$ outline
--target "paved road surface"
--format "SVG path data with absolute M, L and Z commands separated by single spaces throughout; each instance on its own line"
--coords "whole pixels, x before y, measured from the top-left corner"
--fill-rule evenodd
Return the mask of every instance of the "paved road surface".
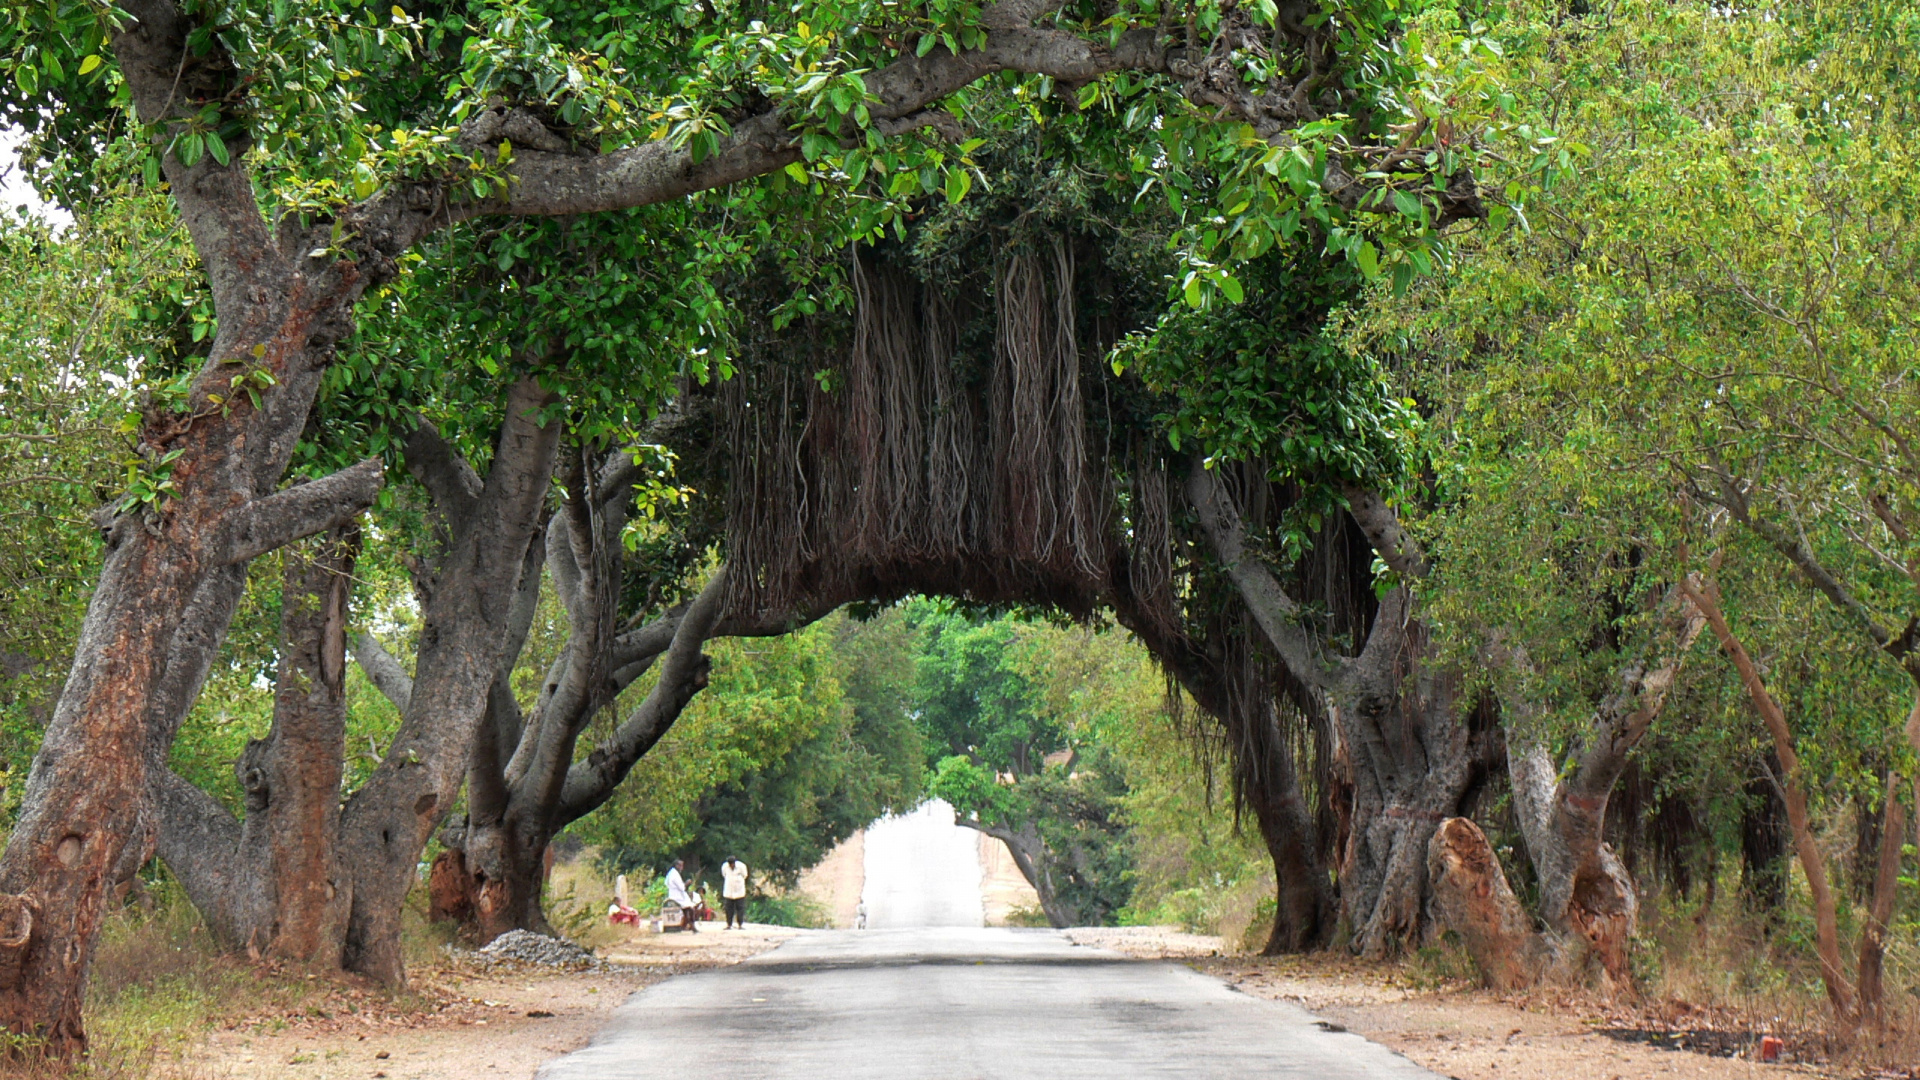
M 979 927 L 984 924 L 978 832 L 955 825 L 953 808 L 942 800 L 931 800 L 909 814 L 884 818 L 868 827 L 864 844 L 865 883 L 863 893 L 870 930 L 921 927 Z
M 638 994 L 621 1008 L 593 1046 L 544 1066 L 539 1080 L 680 1080 L 696 1074 L 743 1080 L 1157 1080 L 1161 1078 L 1230 1078 L 1234 1080 L 1439 1080 L 1401 1057 L 1353 1035 L 1326 1031 L 1298 1007 L 1253 998 L 1177 964 L 1134 960 L 1071 944 L 1053 931 L 967 928 L 827 931 L 802 936 L 741 965 L 674 978 Z

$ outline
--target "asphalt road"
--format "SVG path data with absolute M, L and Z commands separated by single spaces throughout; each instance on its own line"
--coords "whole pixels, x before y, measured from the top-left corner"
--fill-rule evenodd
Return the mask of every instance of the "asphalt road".
M 936 927 L 981 927 L 985 921 L 981 893 L 982 872 L 979 856 L 979 833 L 954 824 L 954 809 L 942 800 L 931 800 L 908 814 L 884 818 L 868 826 L 864 843 L 865 882 L 862 897 L 867 909 L 869 929 Z
M 629 999 L 592 1046 L 544 1066 L 539 1080 L 648 1080 L 702 1075 L 737 1080 L 932 1080 L 1204 1078 L 1311 1080 L 1437 1080 L 1435 1076 L 1357 1035 L 1325 1029 L 1300 1008 L 1250 997 L 1177 964 L 1137 960 L 1071 944 L 1054 931 L 975 928 L 817 932 L 740 965 L 670 979 Z

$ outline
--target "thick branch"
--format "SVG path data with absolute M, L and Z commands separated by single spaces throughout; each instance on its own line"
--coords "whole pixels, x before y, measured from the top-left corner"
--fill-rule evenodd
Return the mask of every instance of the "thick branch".
M 373 502 L 383 484 L 384 470 L 379 459 L 369 459 L 320 479 L 294 486 L 248 503 L 229 516 L 222 552 L 224 564 L 242 563 L 304 537 L 314 535 L 350 521 Z
M 403 445 L 403 456 L 409 472 L 428 492 L 436 507 L 447 520 L 450 530 L 457 534 L 465 531 L 475 512 L 484 486 L 468 462 L 444 439 L 433 425 L 421 419 Z
M 710 663 L 701 650 L 720 618 L 725 602 L 727 568 L 721 567 L 680 620 L 657 682 L 645 699 L 606 741 L 568 771 L 554 827 L 559 828 L 602 805 L 641 757 L 656 744 L 692 697 L 705 687 Z
M 1269 569 L 1246 551 L 1244 524 L 1217 474 L 1196 458 L 1188 477 L 1186 491 L 1217 560 L 1228 573 L 1258 625 L 1284 663 L 1302 681 L 1323 690 L 1333 689 L 1340 681 L 1341 668 L 1322 661 L 1312 637 L 1299 625 L 1300 606 L 1284 591 Z
M 157 853 L 172 869 L 198 911 L 202 912 L 220 941 L 230 942 L 240 935 L 236 930 L 244 921 L 239 907 L 244 896 L 247 872 L 240 859 L 242 824 L 219 801 L 167 768 L 156 773 L 152 792 L 158 821 Z
M 1409 581 L 1424 577 L 1429 569 L 1426 559 L 1418 545 L 1405 531 L 1396 512 L 1374 490 L 1350 486 L 1345 489 L 1350 515 L 1366 536 L 1377 554 L 1390 568 Z
M 209 152 L 189 168 L 170 152 L 161 162 L 173 196 L 207 273 L 214 303 L 224 323 L 251 302 L 262 271 L 287 269 L 259 207 L 244 160 L 245 140 L 229 141 L 229 164 L 222 165 Z M 173 0 L 126 0 L 120 6 L 131 18 L 113 40 L 113 50 L 141 122 L 168 125 L 154 138 L 164 147 L 182 119 L 199 111 L 202 102 L 223 100 L 240 81 L 228 53 L 216 43 L 202 55 L 190 55 L 187 41 L 196 24 Z
M 1647 654 L 1635 658 L 1621 671 L 1619 686 L 1596 706 L 1591 735 L 1582 751 L 1573 775 L 1567 780 L 1567 793 L 1575 799 L 1606 800 L 1624 770 L 1629 753 L 1638 746 L 1663 708 L 1685 658 L 1706 623 L 1705 617 L 1681 586 L 1673 586 L 1660 602 L 1654 639 L 1648 643 Z
M 393 703 L 399 713 L 403 715 L 407 712 L 411 698 L 413 683 L 412 677 L 371 633 L 361 633 L 353 637 L 354 657 L 375 687 Z
M 507 197 L 458 204 L 452 211 L 456 218 L 496 213 L 519 215 L 574 215 L 657 203 L 769 173 L 801 159 L 798 138 L 778 112 L 770 110 L 737 123 L 716 152 L 696 163 L 690 149 L 662 140 L 603 155 L 578 155 L 517 148 L 509 171 L 513 182 Z M 879 125 L 926 112 L 928 107 L 988 75 L 1001 71 L 1045 74 L 1075 85 L 1120 70 L 1165 71 L 1169 55 L 1156 31 L 1130 31 L 1111 47 L 1089 41 L 1067 31 L 1020 28 L 991 31 L 981 49 L 954 54 L 939 46 L 923 57 L 906 56 L 865 77 L 869 91 L 879 99 L 869 110 Z M 498 142 L 504 117 L 489 124 L 483 118 L 463 132 L 463 141 L 485 145 Z

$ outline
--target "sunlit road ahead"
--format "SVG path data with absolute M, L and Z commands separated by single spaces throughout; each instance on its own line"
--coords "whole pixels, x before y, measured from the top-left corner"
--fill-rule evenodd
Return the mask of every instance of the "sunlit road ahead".
M 980 927 L 984 924 L 978 832 L 954 825 L 954 809 L 942 800 L 931 800 L 909 814 L 884 818 L 867 827 L 864 848 L 865 884 L 863 892 L 870 930 L 928 927 Z
M 545 1066 L 540 1080 L 681 1080 L 689 1076 L 799 1080 L 1139 1080 L 1143 1078 L 1286 1078 L 1290 1080 L 1438 1080 L 1432 1074 L 1355 1035 L 1324 1030 L 1299 1008 L 1249 997 L 1177 964 L 1135 960 L 1075 945 L 1049 930 L 940 928 L 822 932 L 801 937 L 738 966 L 672 978 L 641 993 L 622 1007 L 592 1046 Z

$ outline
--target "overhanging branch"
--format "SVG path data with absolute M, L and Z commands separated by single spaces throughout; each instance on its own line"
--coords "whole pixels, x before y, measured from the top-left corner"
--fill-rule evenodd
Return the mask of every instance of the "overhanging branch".
M 293 486 L 240 507 L 227 520 L 225 541 L 220 547 L 222 563 L 228 565 L 244 562 L 292 542 L 345 523 L 371 505 L 383 483 L 384 471 L 379 459 L 369 459 L 320 479 Z

